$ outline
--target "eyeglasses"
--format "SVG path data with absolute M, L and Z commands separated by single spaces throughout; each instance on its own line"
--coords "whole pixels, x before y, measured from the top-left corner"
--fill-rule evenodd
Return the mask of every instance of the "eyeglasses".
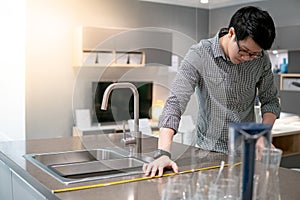
M 238 49 L 238 53 L 242 56 L 247 56 L 251 58 L 259 58 L 263 57 L 264 54 L 263 51 L 255 53 L 251 53 L 244 50 L 240 49 L 240 47 L 237 36 L 236 35 L 235 33 L 235 38 Z

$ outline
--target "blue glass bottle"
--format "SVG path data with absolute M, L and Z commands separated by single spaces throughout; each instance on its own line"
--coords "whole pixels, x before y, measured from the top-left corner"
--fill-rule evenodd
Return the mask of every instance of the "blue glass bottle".
M 283 73 L 287 73 L 288 71 L 288 64 L 286 62 L 286 58 L 283 58 L 283 62 L 284 63 L 280 64 L 280 72 Z

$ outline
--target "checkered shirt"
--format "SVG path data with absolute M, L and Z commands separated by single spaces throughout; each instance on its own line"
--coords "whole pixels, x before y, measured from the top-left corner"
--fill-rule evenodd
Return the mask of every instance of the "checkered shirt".
M 255 121 L 254 109 L 255 99 L 257 95 L 261 103 L 261 109 L 262 113 L 269 112 L 274 113 L 278 118 L 280 113 L 280 107 L 277 95 L 277 90 L 274 83 L 270 60 L 268 55 L 265 51 L 263 57 L 244 62 L 237 64 L 233 64 L 225 55 L 220 46 L 218 34 L 215 37 L 203 40 L 192 46 L 181 63 L 180 67 L 171 86 L 170 94 L 166 102 L 161 116 L 159 120 L 159 127 L 165 127 L 170 128 L 177 132 L 181 116 L 184 112 L 192 94 L 196 92 L 198 100 L 198 111 L 196 127 L 197 139 L 197 143 L 201 149 L 207 150 L 228 153 L 228 124 L 232 122 L 251 122 Z

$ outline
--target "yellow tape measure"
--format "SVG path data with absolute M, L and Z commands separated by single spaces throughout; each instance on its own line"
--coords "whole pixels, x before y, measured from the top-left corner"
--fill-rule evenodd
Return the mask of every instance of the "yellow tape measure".
M 102 187 L 108 186 L 121 184 L 134 182 L 148 180 L 157 178 L 161 178 L 160 176 L 156 176 L 152 177 L 148 176 L 146 177 L 139 177 L 141 178 L 130 179 L 118 181 L 103 183 L 96 184 L 90 185 L 82 186 L 67 188 L 52 190 L 53 193 L 59 193 L 73 191 L 88 189 Z M 175 176 L 173 175 L 189 173 L 207 170 L 213 169 L 220 168 L 220 165 L 216 165 L 218 166 L 213 166 L 195 169 L 188 170 L 182 171 L 178 173 L 171 173 L 163 174 L 162 177 Z M 240 165 L 242 163 L 236 163 L 234 166 Z M 229 164 L 225 164 L 224 167 L 230 166 L 229 165 Z

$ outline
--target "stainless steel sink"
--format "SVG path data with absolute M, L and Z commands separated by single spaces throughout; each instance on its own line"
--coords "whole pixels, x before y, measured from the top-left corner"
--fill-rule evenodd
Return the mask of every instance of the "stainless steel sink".
M 102 149 L 81 150 L 75 151 L 59 152 L 35 154 L 29 154 L 23 155 L 26 159 L 42 169 L 60 181 L 66 184 L 74 183 L 93 180 L 117 177 L 122 176 L 142 173 L 142 165 L 146 162 L 150 162 L 153 158 L 146 156 L 140 156 L 139 158 L 131 156 L 129 156 L 129 153 L 119 148 L 106 148 Z

